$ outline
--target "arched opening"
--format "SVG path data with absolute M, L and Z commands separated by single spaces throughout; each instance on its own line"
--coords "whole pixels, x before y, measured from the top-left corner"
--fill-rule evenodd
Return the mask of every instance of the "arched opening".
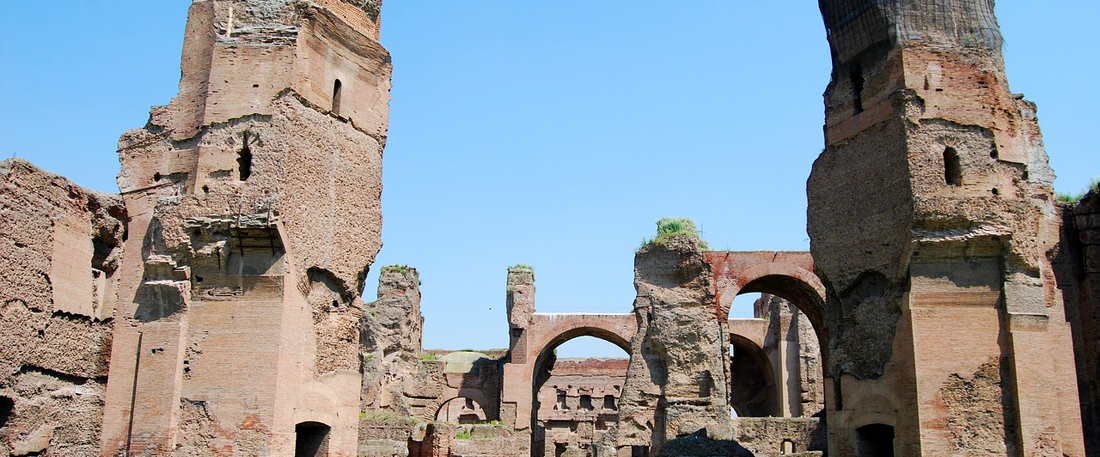
M 3 428 L 6 424 L 10 417 L 14 408 L 14 401 L 7 397 L 0 397 L 0 428 Z
M 745 339 L 739 341 L 731 335 L 731 372 L 730 401 L 734 415 L 751 417 L 771 416 L 780 417 L 819 417 L 824 414 L 825 400 L 823 370 L 827 345 L 826 334 L 823 323 L 824 300 L 814 287 L 797 277 L 780 274 L 768 274 L 753 279 L 736 291 L 737 295 L 732 302 L 729 315 L 733 319 L 744 318 L 764 320 L 762 334 L 756 336 L 760 341 Z
M 339 117 L 340 114 L 341 101 L 342 93 L 342 84 L 340 80 L 336 79 L 333 84 L 332 107 L 331 112 Z
M 780 415 L 778 409 L 777 392 L 772 365 L 763 349 L 754 342 L 744 338 L 731 336 L 731 375 L 730 404 L 733 414 L 737 417 L 764 417 Z
M 618 419 L 618 401 L 625 383 L 626 371 L 629 361 L 626 349 L 628 343 L 597 329 L 578 329 L 554 339 L 539 355 L 534 366 L 532 420 L 532 456 L 554 457 L 577 451 L 591 455 L 592 446 Z
M 894 453 L 894 427 L 883 424 L 869 424 L 856 429 L 858 452 L 859 457 L 893 457 Z
M 295 426 L 296 443 L 295 448 L 295 457 L 322 457 L 328 455 L 328 440 L 330 429 L 328 425 L 316 422 L 303 422 Z
M 956 150 L 948 146 L 944 151 L 943 155 L 944 167 L 944 175 L 946 184 L 950 186 L 957 186 L 962 184 L 962 172 L 960 160 L 960 157 Z
M 439 422 L 447 422 L 461 424 L 473 424 L 484 423 L 487 419 L 486 414 L 481 404 L 473 399 L 465 397 L 456 397 L 447 401 L 440 407 L 435 416 L 435 420 Z

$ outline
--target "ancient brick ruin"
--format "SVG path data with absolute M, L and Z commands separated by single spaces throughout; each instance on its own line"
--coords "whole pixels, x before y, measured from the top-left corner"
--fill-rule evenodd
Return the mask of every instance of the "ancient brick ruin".
M 1057 203 L 1033 105 L 1009 91 L 992 0 L 819 0 L 833 56 L 833 77 L 825 93 L 825 147 L 807 183 L 810 252 L 730 252 L 705 250 L 693 228 L 661 233 L 636 251 L 633 312 L 618 314 L 544 314 L 535 308 L 535 269 L 517 264 L 506 274 L 506 351 L 424 350 L 418 271 L 408 266 L 383 266 L 375 302 L 363 302 L 364 278 L 381 246 L 381 166 L 387 131 L 391 63 L 379 40 L 380 0 L 194 0 L 188 16 L 179 95 L 167 106 L 153 108 L 147 126 L 124 133 L 119 142 L 119 194 L 97 194 L 16 158 L 0 164 L 0 456 L 126 455 L 475 456 L 831 455 L 836 456 L 1100 456 L 1100 189 L 1076 203 Z M 628 354 L 620 359 L 557 359 L 554 348 L 581 335 L 607 340 Z M 752 319 L 729 318 L 734 296 L 761 292 Z

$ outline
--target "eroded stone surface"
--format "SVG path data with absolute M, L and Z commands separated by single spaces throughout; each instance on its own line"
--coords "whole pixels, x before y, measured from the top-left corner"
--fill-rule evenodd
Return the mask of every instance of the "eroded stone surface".
M 0 455 L 93 455 L 97 452 L 113 328 L 119 264 L 125 232 L 126 213 L 119 196 L 86 190 L 62 177 L 41 170 L 23 159 L 0 160 L 0 262 L 4 284 L 0 288 L 0 413 L 5 418 L 0 433 Z
M 1100 455 L 1100 190 L 1092 189 L 1078 203 L 1062 205 L 1063 229 L 1058 253 L 1055 259 L 1055 272 L 1059 288 L 1063 294 L 1067 318 L 1073 326 L 1074 348 L 1076 359 L 1078 390 L 1081 401 L 1083 426 L 1088 456 Z
M 1008 90 L 992 0 L 963 1 L 942 9 L 929 2 L 857 2 L 838 0 L 821 2 L 834 59 L 832 80 L 826 92 L 825 150 L 815 163 L 808 184 L 808 228 L 816 270 L 827 290 L 826 321 L 829 336 L 826 368 L 830 453 L 853 454 L 868 446 L 891 446 L 897 455 L 947 455 L 1013 452 L 1020 442 L 1024 453 L 1084 455 L 1072 364 L 1066 342 L 1071 338 L 1050 262 L 1059 235 L 1051 185 L 1053 178 L 1036 121 L 1034 105 Z M 953 429 L 948 424 L 979 412 L 991 412 L 986 419 L 1002 423 Z M 982 374 L 991 359 L 1014 367 L 992 384 Z M 975 404 L 946 406 L 938 399 L 953 398 L 962 389 Z M 1014 409 L 1017 420 L 994 412 Z
M 631 360 L 619 407 L 619 422 L 598 445 L 602 453 L 638 446 L 656 451 L 667 441 L 678 436 L 700 432 L 705 436 L 727 438 L 730 429 L 728 335 L 725 321 L 716 319 L 714 292 L 709 265 L 700 251 L 698 240 L 690 235 L 644 245 L 635 256 L 635 284 L 638 294 L 634 307 L 639 328 L 630 345 Z
M 380 245 L 381 164 L 388 112 L 390 64 L 388 53 L 377 43 L 378 2 L 256 0 L 196 1 L 191 5 L 181 65 L 180 94 L 168 106 L 153 108 L 148 126 L 125 133 L 118 144 L 122 166 L 118 183 L 131 218 L 127 252 L 121 271 L 119 315 L 112 354 L 112 376 L 107 391 L 102 452 L 113 453 L 127 446 L 134 455 L 157 454 L 181 444 L 184 455 L 235 454 L 293 454 L 298 434 L 322 433 L 329 455 L 355 455 L 362 372 L 359 350 L 363 281 Z

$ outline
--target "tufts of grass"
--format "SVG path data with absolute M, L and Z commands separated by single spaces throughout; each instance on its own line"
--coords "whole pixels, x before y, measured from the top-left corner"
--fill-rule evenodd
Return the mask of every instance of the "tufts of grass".
M 644 241 L 643 246 L 664 244 L 671 238 L 687 236 L 697 240 L 700 250 L 709 250 L 707 243 L 700 238 L 698 229 L 694 221 L 688 218 L 666 218 L 659 219 L 656 223 L 657 227 L 657 233 L 655 237 Z
M 425 352 L 420 352 L 419 355 L 419 359 L 423 361 L 432 361 L 439 360 L 439 358 L 436 354 Z
M 1076 194 L 1057 193 L 1056 198 L 1057 201 L 1071 203 L 1078 203 L 1086 194 L 1094 189 L 1100 189 L 1100 177 L 1098 177 L 1093 179 L 1085 189 Z
M 473 433 L 469 431 L 465 431 L 461 430 L 456 433 L 455 439 L 463 440 L 467 440 L 476 439 Z
M 1062 193 L 1057 193 L 1056 200 L 1060 202 L 1075 203 L 1079 202 L 1083 196 L 1082 194 L 1074 195 Z
M 407 274 L 409 270 L 414 268 L 407 265 L 388 265 L 381 268 L 382 273 L 397 273 L 402 275 Z

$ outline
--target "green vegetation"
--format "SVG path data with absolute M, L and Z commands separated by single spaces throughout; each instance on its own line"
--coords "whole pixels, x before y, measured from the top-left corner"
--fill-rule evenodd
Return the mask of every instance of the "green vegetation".
M 425 361 L 432 361 L 439 360 L 439 358 L 436 354 L 425 352 L 420 352 L 419 355 L 420 360 Z
M 402 275 L 407 274 L 410 269 L 415 271 L 416 270 L 407 265 L 389 265 L 382 267 L 382 273 L 397 273 Z
M 476 439 L 472 432 L 471 431 L 467 431 L 459 430 L 456 434 L 455 439 L 464 440 Z
M 1076 203 L 1080 201 L 1088 192 L 1094 189 L 1100 189 L 1100 177 L 1098 177 L 1093 179 L 1085 189 L 1076 194 L 1057 193 L 1056 199 L 1061 202 Z
M 657 235 L 653 238 L 644 241 L 643 246 L 652 245 L 661 245 L 666 243 L 669 239 L 677 237 L 688 236 L 698 241 L 700 250 L 709 250 L 707 243 L 700 238 L 698 230 L 694 221 L 688 218 L 661 218 L 656 222 L 657 228 Z
M 509 267 L 508 270 L 510 272 L 529 272 L 533 273 L 533 266 L 526 264 L 517 264 Z

